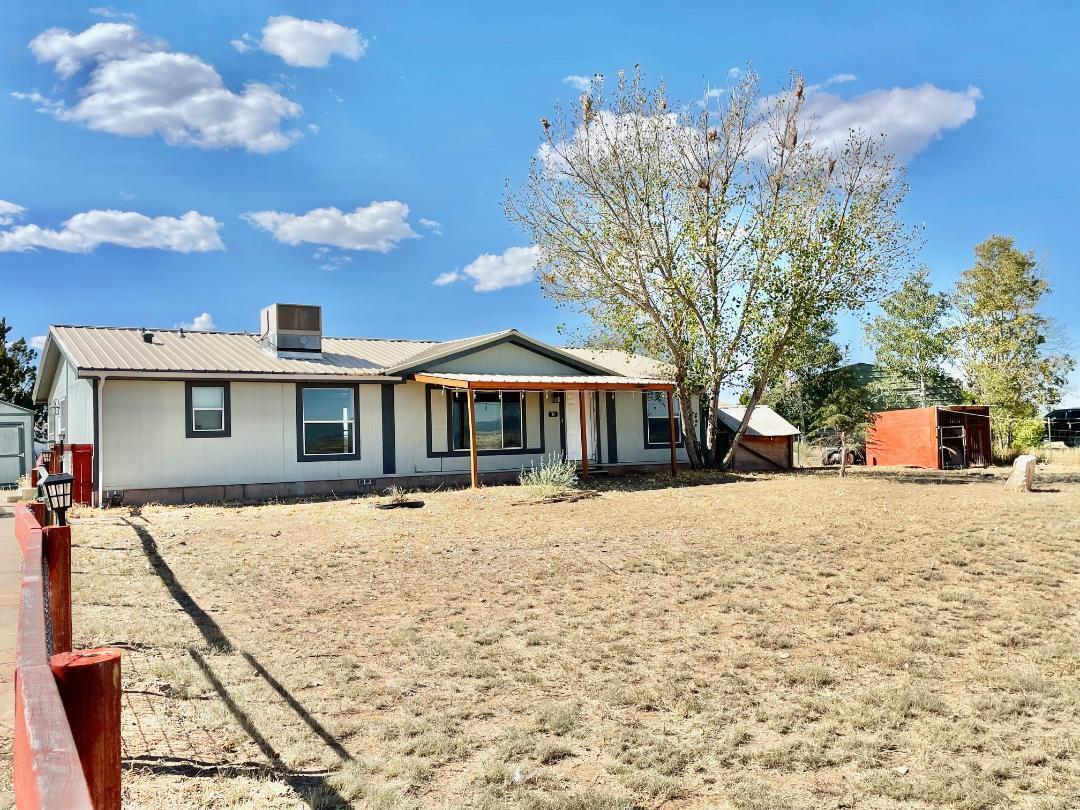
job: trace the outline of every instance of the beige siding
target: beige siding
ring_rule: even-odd
[[[527,448],[539,448],[541,444],[542,414],[542,392],[525,392],[525,412],[526,432],[525,443]]]
[[[670,461],[670,449],[666,447],[658,448],[644,448],[644,423],[642,413],[642,393],[634,391],[619,391],[615,393],[616,419],[618,442],[618,455],[619,463],[664,463]],[[680,447],[677,451],[677,457],[680,462],[688,461],[685,449]],[[606,443],[606,423],[602,423],[604,438]]]
[[[447,393],[441,389],[433,388],[429,390],[431,422],[432,448],[433,452],[446,452],[449,448],[448,424],[445,415]],[[408,410],[404,415],[404,420],[409,430],[413,429],[412,425],[415,415]],[[397,405],[398,420],[401,420],[401,407]],[[417,384],[410,384],[415,388]],[[422,419],[427,417],[422,415]]]
[[[93,412],[93,383],[87,379],[79,379],[75,367],[64,359],[57,366],[49,391],[49,405],[51,409],[54,402],[59,401],[61,408],[58,423],[50,410],[50,425],[58,429],[63,428],[65,432],[64,441],[68,444],[92,444],[94,439]],[[59,436],[49,435],[52,440],[58,440]]]
[[[373,477],[382,475],[382,450],[380,393],[378,385],[359,386],[358,429],[361,452],[360,461],[297,462],[294,384],[235,382],[231,384],[231,436],[226,438],[187,438],[184,382],[106,380],[103,401],[103,482],[105,489],[126,489]]]
[[[552,375],[582,374],[580,370],[529,350],[509,343],[503,343],[450,361],[433,365],[427,370],[433,371],[487,374]]]

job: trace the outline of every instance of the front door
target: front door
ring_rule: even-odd
[[[579,398],[582,393],[576,390],[569,390],[564,393],[565,403],[565,419],[566,455],[569,460],[581,462],[581,444]],[[595,460],[596,453],[594,424],[596,403],[595,405],[596,392],[586,391],[585,396],[587,452],[590,460]]]

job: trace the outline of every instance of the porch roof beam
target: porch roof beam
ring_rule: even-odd
[[[583,383],[571,379],[564,382],[546,382],[505,380],[495,381],[482,381],[463,379],[448,375],[423,373],[414,375],[414,381],[452,388],[467,390],[533,390],[538,391],[551,390],[555,391],[572,390],[600,391],[621,390],[646,391],[674,391],[674,385],[670,383],[599,382]]]

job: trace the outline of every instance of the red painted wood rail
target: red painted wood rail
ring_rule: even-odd
[[[25,504],[15,506],[15,533],[22,550],[22,570],[15,667],[15,731],[13,773],[16,807],[23,810],[90,810],[93,806],[76,745],[47,655],[42,568],[42,533],[40,524],[31,510]]]

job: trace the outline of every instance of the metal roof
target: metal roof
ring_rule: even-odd
[[[111,371],[187,373],[216,373],[354,376],[382,375],[386,368],[438,344],[430,341],[382,340],[323,337],[322,358],[300,359],[277,357],[263,351],[257,335],[235,332],[198,332],[174,330],[145,330],[154,336],[151,344],[144,341],[143,330],[133,328],[54,326],[49,333],[73,363],[82,371]]]
[[[752,412],[746,434],[747,436],[770,437],[789,436],[800,435],[800,430],[791,424],[769,407],[764,405],[757,405]],[[745,406],[722,406],[717,409],[717,417],[724,425],[733,431],[737,431],[745,412]]]
[[[562,350],[582,359],[605,368],[617,374],[635,377],[658,379],[668,379],[673,375],[669,365],[650,357],[611,349],[602,350],[586,348],[574,347]]]
[[[616,375],[622,383],[654,383],[663,376],[663,366],[650,359],[620,352],[561,348],[542,343],[513,329],[447,341],[323,337],[321,357],[303,358],[275,356],[263,350],[258,336],[253,333],[59,325],[51,327],[44,346],[35,398],[40,401],[61,353],[82,373],[135,377],[163,377],[247,375],[252,377],[345,379],[359,378],[396,380],[446,359],[504,341],[512,341],[576,367],[585,373],[595,372],[592,382],[605,375]],[[153,335],[150,343],[143,339],[146,334]]]

